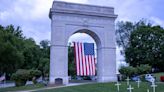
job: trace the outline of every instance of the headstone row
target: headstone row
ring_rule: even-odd
[[[127,90],[129,91],[127,92],[132,92],[132,91],[134,88],[130,85],[129,80],[130,82],[130,78],[128,77],[127,76],[126,83],[128,87]],[[115,85],[117,88],[117,92],[120,92],[120,87],[121,83],[117,82]],[[157,85],[155,85],[154,81],[151,85],[152,89],[153,87],[153,92],[156,92],[156,89]],[[140,88],[140,85],[141,81],[139,80],[135,81],[137,82],[137,87]],[[148,92],[150,92],[148,88],[147,91]]]

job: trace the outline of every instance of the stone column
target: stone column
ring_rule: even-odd
[[[106,47],[101,47],[103,48],[99,48],[98,51],[98,67],[97,65],[98,69],[98,77],[97,81],[100,82],[113,82],[117,81],[116,68],[116,48]]]
[[[50,57],[51,55],[50,60],[50,82],[49,80],[50,84],[54,84],[55,83],[55,79],[60,78],[63,80],[63,84],[68,84],[68,60],[67,62],[68,58],[68,57],[66,53],[68,53],[68,51],[67,47],[63,46],[53,46],[52,44],[51,48],[51,52],[50,55],[51,53]]]
[[[67,42],[64,40],[66,39],[65,34],[65,28],[63,24],[59,22],[53,20],[51,24],[51,30],[52,28],[51,35],[51,43],[50,58],[50,76],[49,80],[50,84],[54,84],[55,83],[55,79],[61,78],[63,82],[63,84],[68,84],[68,51]]]

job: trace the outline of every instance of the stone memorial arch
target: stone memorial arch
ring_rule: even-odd
[[[115,81],[117,80],[116,71],[116,56],[115,35],[115,20],[118,16],[114,14],[114,8],[110,7],[97,6],[93,5],[77,4],[58,1],[54,1],[51,9],[50,10],[49,16],[51,20],[51,41],[50,62],[50,81],[49,79],[50,84],[54,84],[56,79],[61,79],[63,84],[68,84],[68,47],[67,45],[69,37],[75,33],[85,33],[91,36],[95,41],[97,45],[97,81],[100,82],[110,82]]]

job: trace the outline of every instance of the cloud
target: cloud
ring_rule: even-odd
[[[31,37],[38,38],[40,37],[40,40],[44,40],[42,38],[50,39],[49,35],[46,36],[41,34],[39,36],[39,33],[42,33],[49,34],[51,29],[50,28],[50,20],[48,17],[49,10],[52,5],[53,0],[17,0],[13,1],[9,0],[2,0],[1,3],[3,3],[0,7],[0,24],[6,25],[11,24],[13,24],[17,26],[21,26],[24,32],[24,33],[27,37]],[[127,21],[127,20],[132,21],[137,21],[141,19],[142,18],[147,18],[153,20],[156,24],[163,25],[163,23],[161,19],[155,15],[154,16],[154,11],[158,9],[156,9],[157,3],[158,5],[161,3],[160,0],[135,0],[55,0],[58,1],[64,1],[77,3],[81,3],[97,5],[106,6],[111,6],[115,8],[115,13],[118,14],[117,22],[118,20],[122,20]],[[37,37],[36,36],[35,34],[37,34]],[[32,31],[33,29],[33,33]]]
[[[52,1],[54,0],[27,0],[29,1],[25,0],[18,0],[14,2],[13,1],[12,6],[14,6],[7,11],[10,12],[12,18],[14,15],[14,18],[17,14],[17,17],[21,18],[23,20],[37,20],[43,18],[45,19],[45,16],[48,16],[49,10],[52,4]]]
[[[164,20],[162,20],[157,17],[151,17],[150,19],[154,24],[155,25],[159,25],[163,27],[164,27]]]
[[[35,3],[32,10],[30,11],[31,13],[31,17],[35,19],[39,19],[38,18],[40,19],[43,18],[48,17],[49,9],[51,8],[53,0],[34,0],[35,2],[33,3]],[[27,1],[28,0],[26,0],[26,1]]]
[[[3,21],[7,19],[10,14],[8,13],[10,12],[3,11],[1,12],[0,13],[0,17],[1,21]]]
[[[124,20],[134,21],[138,20],[142,18],[146,18],[150,16],[149,15],[152,13],[152,9],[151,5],[153,4],[153,1],[147,0],[88,0],[88,3],[97,5],[106,6],[111,6],[115,8],[115,13],[118,14],[118,19],[116,20],[122,20],[126,21]]]
[[[87,34],[85,33],[77,33],[75,34],[74,34],[70,37],[68,42],[91,42],[95,43],[94,39]]]
[[[50,40],[50,38],[51,32],[49,27],[39,26],[41,27],[38,26],[34,27],[31,25],[26,25],[28,26],[24,26],[23,25],[22,30],[27,30],[23,32],[25,36],[26,34],[27,37],[31,37],[34,38],[34,39],[38,45],[40,41],[43,40],[47,39]]]
[[[52,5],[53,0],[15,0],[14,2],[10,0],[3,0],[1,1],[5,4],[2,6],[0,6],[0,24],[4,25],[5,26],[11,24],[15,25],[16,26],[20,26],[22,29],[25,36],[34,38],[38,44],[41,40],[45,39],[49,39],[50,41],[50,30],[51,32],[50,25],[51,22],[48,16],[49,10]]]
[[[15,25],[16,26],[21,26],[22,29],[25,36],[34,38],[38,44],[41,40],[48,39],[50,40],[50,34],[51,30],[50,25],[51,21],[48,16],[49,12],[49,10],[52,5],[53,0],[1,0],[0,11],[0,24],[5,26],[11,24]],[[142,18],[146,18],[149,20],[153,21],[154,24],[160,25],[164,27],[164,21],[163,12],[164,10],[163,5],[164,1],[162,0],[55,0],[58,1],[62,1],[78,3],[105,6],[109,6],[114,7],[115,11],[115,14],[119,15],[118,16],[117,21],[123,20],[124,21],[130,21],[135,22],[133,21],[138,21]],[[95,42],[92,38],[85,34],[77,34],[70,37],[70,41],[80,41],[78,40],[85,42]],[[120,48],[117,47],[117,52],[116,50],[117,57],[117,61],[123,60],[125,58],[119,54]],[[118,62],[118,64],[123,65],[121,64],[125,62]],[[80,36],[84,35],[83,36],[83,37]]]
[[[87,0],[54,0],[57,1],[63,1],[67,2],[80,3],[85,4],[89,1]]]

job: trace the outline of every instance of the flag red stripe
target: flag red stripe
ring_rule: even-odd
[[[88,59],[89,71],[89,76],[91,74],[91,70],[90,63],[90,58],[88,54]]]
[[[90,67],[91,71],[90,75],[94,74],[93,73],[92,66],[92,57],[93,56],[89,55],[90,63]]]
[[[80,45],[80,49],[81,53],[80,52],[81,58],[81,62],[82,66],[81,64],[82,70],[81,68],[82,74],[83,76],[84,74],[84,64],[83,59],[83,55],[82,51],[83,53],[82,47],[82,43],[78,44]]]
[[[91,74],[92,76],[94,71],[93,70],[93,62],[92,64],[93,60],[91,55],[90,57],[91,61],[91,66],[92,74]]]
[[[80,66],[82,66],[81,62],[80,49],[80,45],[79,44],[81,43],[78,43],[78,54],[79,58],[78,56],[79,62],[79,70],[81,76],[82,74],[82,70],[81,72],[82,67]]]
[[[78,43],[76,44],[77,48],[77,54],[78,58],[77,56],[78,62],[77,60],[78,66],[78,73],[80,76],[80,70],[79,57],[79,52],[78,47]]]
[[[77,72],[77,64],[76,61],[77,63],[76,54],[76,49],[75,42],[73,42],[74,50],[74,56],[75,60],[76,70]],[[78,74],[77,73],[77,75],[78,75]]]
[[[89,67],[88,60],[88,56],[85,56],[86,66],[87,70],[87,74],[88,76],[90,72],[89,71]]]
[[[76,51],[77,61],[77,66],[78,70],[77,71],[77,75],[80,75],[80,70],[79,59],[79,55],[78,50],[79,52],[78,47],[78,43],[76,43],[76,49],[77,53]]]

